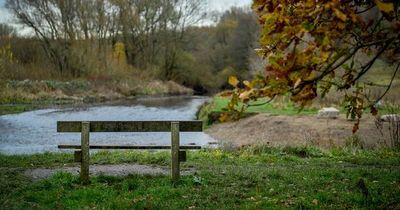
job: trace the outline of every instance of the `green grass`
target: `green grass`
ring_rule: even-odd
[[[75,103],[76,102],[69,101],[65,101],[61,100],[57,101],[48,101],[42,100],[44,101],[38,101],[26,103],[18,104],[1,104],[0,102],[0,115],[13,114],[15,114],[41,109],[56,106]]]
[[[132,175],[125,177],[97,176],[91,178],[92,183],[87,186],[80,185],[78,177],[67,173],[59,173],[46,180],[34,182],[23,175],[23,171],[34,166],[51,167],[65,163],[72,164],[72,154],[46,154],[30,156],[10,156],[0,155],[0,209],[288,209],[398,209],[400,205],[400,151],[383,149],[374,151],[369,151],[354,149],[338,149],[326,151],[308,147],[300,148],[283,148],[254,147],[230,152],[219,150],[206,150],[198,152],[189,152],[187,161],[182,167],[194,166],[198,171],[193,175],[186,176],[177,184],[173,186],[168,176],[146,176]],[[91,162],[99,164],[135,162],[153,164],[168,165],[170,160],[168,152],[155,153],[147,152],[102,152],[94,155]]]
[[[316,114],[318,110],[314,108],[306,108],[302,110],[301,110],[292,103],[288,102],[281,103],[277,102],[273,102],[258,106],[251,106],[245,110],[247,111],[245,112],[256,113],[269,113],[279,115],[287,115],[291,116],[296,115],[307,115]],[[219,96],[214,98],[212,104],[211,102],[211,107],[212,105],[214,111],[218,112],[219,111],[223,111],[224,108],[226,108],[228,103],[229,103],[230,99],[229,97],[219,97]],[[268,100],[264,99],[261,99],[257,101],[250,104],[262,104],[266,102]],[[243,104],[239,104],[240,107]]]
[[[31,105],[0,105],[0,115],[10,114],[14,114],[21,113],[27,111],[29,111],[37,109],[38,107]]]
[[[318,109],[310,107],[306,107],[302,110],[293,103],[283,98],[279,100],[275,100],[272,102],[264,104],[267,100],[265,99],[259,99],[258,101],[250,103],[253,105],[258,105],[256,106],[249,106],[244,112],[250,114],[255,113],[267,113],[275,115],[299,116],[304,115],[314,115],[318,113]],[[213,112],[223,112],[228,106],[229,100],[230,102],[230,97],[215,96],[210,103],[202,106],[197,114],[197,118],[204,121],[208,122],[208,124],[212,124],[208,118],[208,115]],[[239,107],[244,106],[240,102]]]

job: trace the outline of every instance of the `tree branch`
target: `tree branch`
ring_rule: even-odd
[[[400,68],[400,62],[397,66],[397,67],[393,75],[392,76],[391,80],[384,93],[377,99],[375,101],[372,105],[376,105],[380,100],[382,100],[383,97],[387,94],[391,87],[396,76],[398,71]]]

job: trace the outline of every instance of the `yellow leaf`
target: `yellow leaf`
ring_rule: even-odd
[[[375,3],[379,9],[380,10],[384,12],[389,13],[394,11],[394,4],[391,2],[385,3],[387,2],[383,2],[380,0],[374,0]]]
[[[342,12],[338,9],[336,8],[332,9],[334,10],[335,14],[338,18],[344,22],[347,20],[347,16]]]
[[[228,82],[228,83],[234,87],[238,87],[237,86],[239,83],[239,81],[236,76],[230,76]]]
[[[300,85],[302,80],[301,79],[300,77],[296,82],[294,86],[294,88],[296,88]]]
[[[246,81],[243,82],[243,83],[246,87],[251,89],[252,87],[253,89],[253,86],[250,82],[246,80]]]
[[[251,89],[250,91],[246,91],[240,94],[239,97],[242,101],[244,101],[248,100],[250,96],[253,92]]]
[[[323,62],[327,61],[330,55],[329,52],[323,51],[320,53],[320,59],[321,57],[322,61],[325,61]]]

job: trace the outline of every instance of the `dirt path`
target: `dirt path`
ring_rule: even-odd
[[[126,176],[130,174],[149,175],[153,176],[162,175],[169,175],[170,171],[169,167],[160,167],[144,165],[128,164],[121,164],[117,165],[90,165],[90,175],[97,175],[122,176]],[[79,174],[80,169],[79,165],[74,167],[68,167],[48,169],[45,168],[29,169],[24,172],[24,175],[30,177],[34,180],[39,180],[48,178],[58,172],[66,172],[71,173],[75,175]],[[181,169],[181,175],[189,175],[193,173],[196,169],[190,168],[188,169]]]
[[[210,136],[219,141],[222,145],[236,147],[258,144],[276,146],[295,146],[312,145],[324,148],[329,148],[339,146],[343,146],[350,143],[355,143],[360,145],[365,148],[371,148],[385,144],[389,139],[387,135],[383,137],[375,125],[375,118],[366,115],[361,121],[360,130],[357,132],[356,137],[352,136],[352,128],[355,122],[347,120],[342,114],[338,119],[321,119],[315,116],[276,116],[268,114],[259,114],[254,116],[240,120],[241,121],[214,125],[206,131]],[[385,127],[384,132],[388,133]]]

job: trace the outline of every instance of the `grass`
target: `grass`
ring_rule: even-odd
[[[274,115],[298,116],[311,115],[315,115],[318,113],[318,109],[314,107],[305,107],[302,111],[292,102],[283,97],[273,101],[269,103],[263,104],[266,102],[266,99],[261,99],[251,104],[262,104],[264,105],[258,106],[250,106],[245,110],[245,114],[247,113],[251,115],[253,113],[268,113]],[[197,114],[197,118],[206,122],[208,126],[213,123],[211,119],[208,119],[210,113],[215,112],[223,112],[228,106],[230,99],[231,98],[227,97],[215,96],[210,103],[206,104],[202,106]],[[378,108],[380,115],[391,114],[400,114],[400,108],[398,104],[386,103]],[[346,109],[338,104],[338,108],[341,113],[346,113]],[[365,115],[369,115],[371,110],[367,109],[364,112]],[[243,105],[240,103],[239,107]]]
[[[300,113],[300,111],[299,107],[296,107],[293,103],[287,102],[271,102],[273,103],[269,103],[259,106],[251,106],[245,111],[247,112],[254,113],[269,113],[279,115],[287,115],[291,116],[298,115],[308,115],[315,114],[317,113],[317,109],[313,108],[307,108],[303,109]],[[222,97],[218,96],[213,99],[213,101],[211,105],[216,112],[223,111],[224,108],[226,108],[228,103],[229,103],[230,99],[229,97]],[[266,102],[266,99],[261,99],[256,102],[255,102],[251,104],[262,104]],[[243,104],[239,104],[240,107]]]
[[[32,105],[27,105],[24,104],[20,105],[0,105],[0,115],[11,114],[15,114],[33,110],[38,109],[39,107]]]
[[[249,114],[256,113],[267,113],[275,115],[299,116],[304,115],[314,115],[318,113],[318,109],[311,107],[306,107],[302,110],[293,103],[289,101],[283,97],[275,100],[273,102],[264,104],[266,102],[266,99],[259,99],[258,101],[251,103],[254,105],[262,104],[264,105],[258,106],[249,106],[244,112]],[[228,106],[229,100],[230,102],[230,97],[215,96],[210,103],[202,106],[197,114],[197,118],[202,120],[209,123],[207,124],[212,124],[212,120],[208,119],[208,115],[213,112],[223,112]],[[240,108],[243,104],[239,103]]]
[[[0,155],[0,209],[171,209],[338,209],[398,209],[400,205],[400,151],[383,149],[372,151],[353,149],[337,149],[325,151],[310,147],[298,148],[285,148],[251,147],[238,151],[208,150],[188,153],[188,160],[182,167],[194,167],[198,170],[194,175],[186,176],[177,184],[173,185],[167,176],[148,176],[130,175],[126,177],[96,176],[92,178],[92,183],[87,186],[80,186],[78,176],[60,172],[46,180],[33,182],[22,174],[25,169],[35,167],[51,167],[72,164],[72,154],[45,154],[29,156],[10,156]],[[168,165],[170,160],[168,152],[136,152],[102,152],[94,154],[91,161],[96,164],[136,162],[146,164]]]

